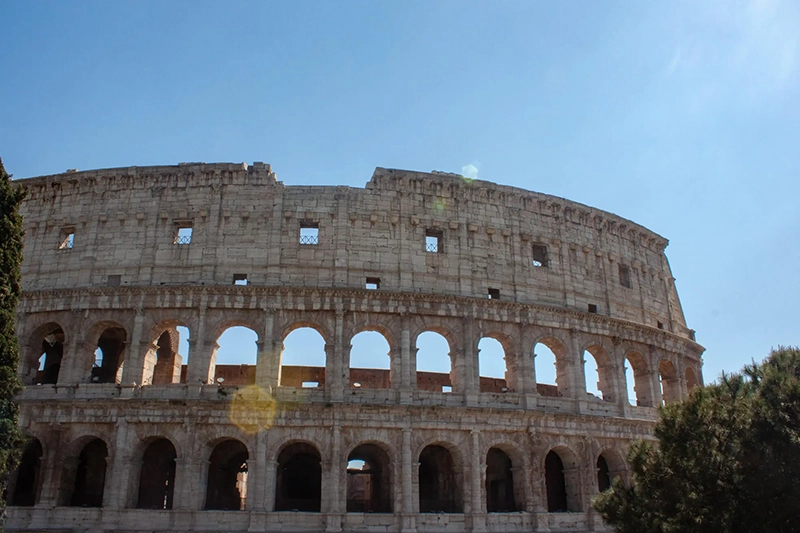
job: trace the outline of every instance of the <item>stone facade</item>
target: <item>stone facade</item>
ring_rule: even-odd
[[[564,199],[449,174],[377,169],[365,188],[284,186],[265,163],[245,164],[191,164],[78,172],[20,180],[30,191],[23,207],[26,235],[18,332],[22,348],[21,425],[33,440],[19,474],[11,480],[8,530],[197,531],[339,531],[412,532],[605,530],[589,501],[612,477],[627,477],[625,453],[630,440],[649,437],[658,404],[679,399],[701,381],[701,348],[686,324],[665,254],[666,239],[626,219]],[[230,326],[247,326],[258,334],[258,364],[248,368],[216,366],[217,338]],[[325,368],[280,366],[283,341],[297,327],[314,327],[325,340]],[[390,347],[390,370],[350,370],[350,339],[365,329],[382,333]],[[427,330],[444,335],[450,347],[451,374],[417,372],[416,337]],[[499,340],[505,353],[506,379],[480,378],[478,341],[486,336]],[[534,347],[541,342],[556,355],[557,385],[536,383]],[[597,360],[602,399],[587,395],[584,385],[584,354]],[[177,353],[177,326],[191,330],[189,364]],[[628,404],[624,365],[633,367],[638,405]],[[347,468],[352,459],[364,460],[364,470]]]

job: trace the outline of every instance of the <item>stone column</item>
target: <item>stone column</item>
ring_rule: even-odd
[[[129,485],[128,481],[131,477],[139,475],[139,472],[131,472],[131,463],[130,448],[128,445],[128,425],[126,417],[120,417],[117,421],[113,467],[109,464],[108,488],[104,498],[104,507],[117,508],[126,508],[128,504],[128,491]]]
[[[334,401],[342,401],[344,389],[349,387],[349,383],[344,383],[345,375],[344,367],[345,365],[345,360],[349,361],[349,353],[345,355],[346,345],[346,341],[343,337],[344,333],[344,318],[345,312],[340,308],[335,311],[335,322],[334,339],[332,368],[333,372],[329,382],[326,375],[326,380],[330,394],[330,399]]]
[[[187,384],[191,385],[208,384],[213,378],[211,371],[211,367],[212,351],[207,351],[206,326],[206,317],[208,302],[208,298],[206,294],[202,294],[200,304],[197,331],[193,332],[189,340],[190,350],[190,354],[187,371]]]
[[[408,393],[416,388],[416,370],[415,365],[412,361],[410,332],[409,327],[409,320],[407,314],[402,314],[401,319],[400,350],[400,363],[399,367],[400,375],[400,390]]]
[[[144,340],[148,345],[151,344],[149,339],[143,339],[144,332],[143,328],[145,316],[145,310],[138,307],[135,311],[133,327],[129,343],[126,343],[129,349],[125,358],[121,383],[122,385],[143,384],[143,370],[145,353],[141,350],[146,346],[142,346]]]
[[[472,446],[470,462],[470,472],[471,484],[470,482],[471,503],[472,531],[477,532],[481,532],[486,530],[486,519],[485,502],[482,488],[485,465],[482,459],[481,447],[480,430],[471,430],[472,442]]]
[[[202,460],[191,457],[188,458],[176,458],[176,474],[173,509],[196,511],[203,509],[205,503],[206,487],[201,482],[207,472],[210,462],[206,460]]]
[[[583,393],[585,390],[583,355],[580,351],[579,341],[576,336],[577,330],[570,330],[570,341],[567,348],[568,352],[561,361],[557,356],[557,375],[563,371],[563,375],[566,377],[568,389],[564,391],[566,397],[577,399],[583,399]]]
[[[661,388],[661,383],[660,372],[656,369],[650,371],[650,381],[653,393],[652,395],[653,403],[655,407],[661,406],[663,401],[663,396]]]
[[[462,341],[463,347],[464,371],[462,374],[464,380],[461,392],[468,394],[468,403],[471,403],[469,397],[472,396],[472,402],[477,403],[477,395],[480,391],[479,380],[479,350],[476,345],[473,333],[473,319],[466,317],[462,321],[463,327],[463,337]]]
[[[323,473],[323,484],[322,488],[323,498],[322,507],[325,513],[326,532],[331,533],[341,531],[342,516],[344,512],[343,502],[341,497],[342,471],[342,462],[340,457],[341,451],[341,433],[339,425],[334,425],[332,429],[331,446],[331,451],[327,462],[328,466],[328,471]]]
[[[412,461],[411,439],[412,435],[412,430],[408,427],[402,428],[401,460],[402,492],[402,514],[401,518],[402,524],[401,533],[416,533],[416,513],[418,512],[415,504],[418,494],[414,494],[413,477],[413,471],[416,466]]]
[[[258,347],[256,377],[256,384],[268,392],[272,394],[279,384],[280,361],[282,345],[282,340],[276,340],[274,337],[274,320],[275,310],[267,307],[264,311],[264,328],[260,339],[257,343]]]
[[[94,356],[91,349],[77,338],[64,345],[63,357],[59,374],[57,381],[57,386],[73,385],[77,383],[89,383],[91,363],[86,360],[94,361]]]
[[[60,445],[62,440],[60,431],[56,431],[55,438],[48,439],[47,451],[42,458],[41,465],[41,483],[40,496],[36,506],[39,507],[53,507],[57,505],[58,500],[62,469],[64,466],[64,458],[59,455],[64,449]]]

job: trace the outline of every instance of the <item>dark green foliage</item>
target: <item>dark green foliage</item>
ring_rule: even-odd
[[[641,442],[634,445],[629,455],[633,476],[631,489],[617,482],[592,503],[617,533],[748,533],[757,532],[784,533],[800,531],[800,348],[778,348],[762,364],[746,366],[741,373],[722,377],[719,384],[695,389],[687,400],[664,408],[655,430],[657,446]]]
[[[22,437],[17,425],[18,407],[12,400],[22,387],[16,374],[19,357],[19,347],[15,329],[16,319],[16,308],[21,291],[20,276],[23,243],[22,218],[19,213],[19,206],[26,194],[22,188],[13,185],[0,160],[0,489],[5,489],[9,473],[16,467],[22,443]],[[4,515],[5,501],[0,495],[0,516]]]

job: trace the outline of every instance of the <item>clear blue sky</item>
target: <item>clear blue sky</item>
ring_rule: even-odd
[[[366,184],[375,166],[459,172],[576,200],[633,219],[671,240],[667,249],[688,322],[705,348],[705,380],[763,357],[776,344],[800,344],[800,213],[800,1],[542,2],[397,1],[332,2],[70,1],[5,1],[0,4],[3,41],[0,51],[0,152],[8,172],[24,177],[81,169],[200,161],[269,162],[285,184]]]

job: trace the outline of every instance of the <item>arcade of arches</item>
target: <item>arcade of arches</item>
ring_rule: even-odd
[[[412,504],[419,513],[510,513],[525,511],[553,512],[584,511],[592,494],[608,488],[613,478],[627,476],[621,450],[606,447],[591,464],[582,464],[573,451],[562,446],[550,449],[544,454],[521,455],[514,446],[492,445],[484,453],[472,454],[481,461],[476,465],[455,445],[440,441],[423,447],[413,463],[397,464],[390,446],[377,442],[365,442],[353,447],[339,466],[315,444],[304,441],[289,441],[279,449],[274,461],[262,462],[273,468],[272,472],[257,471],[275,482],[267,490],[267,510],[315,513],[326,511],[326,494],[338,494],[339,504],[328,499],[327,509],[339,507],[346,513],[393,513]],[[260,463],[251,459],[247,445],[236,438],[224,438],[208,445],[210,452],[206,460],[179,457],[172,442],[163,436],[142,440],[125,467],[124,477],[131,479],[131,497],[123,507],[168,510],[179,508],[234,511],[247,510],[252,503],[250,485],[261,486],[249,473],[250,465]],[[109,447],[102,438],[86,436],[66,447],[57,464],[46,465],[42,442],[32,438],[25,448],[19,468],[10,481],[10,505],[24,507],[46,504],[47,499],[55,497],[58,505],[68,507],[118,507],[108,495],[112,463]],[[202,501],[191,494],[191,468],[204,468],[204,487]],[[409,472],[417,497],[406,500],[396,480],[399,472]],[[59,488],[52,492],[43,481],[49,469]]]
[[[644,347],[615,347],[610,340],[594,337],[583,349],[574,350],[569,331],[540,336],[535,345],[527,347],[506,334],[493,334],[475,339],[474,343],[464,342],[444,328],[421,329],[412,337],[383,327],[367,326],[353,332],[347,341],[329,342],[324,328],[305,321],[285,327],[282,342],[263,342],[253,329],[234,325],[217,331],[215,339],[202,342],[190,340],[193,356],[188,362],[180,350],[181,321],[167,320],[153,327],[150,340],[131,343],[129,331],[119,323],[105,321],[92,326],[82,341],[67,340],[73,333],[54,321],[38,327],[29,339],[20,372],[25,385],[90,383],[139,384],[143,386],[181,384],[196,382],[230,386],[258,384],[269,389],[274,387],[323,389],[339,396],[343,390],[364,389],[416,390],[451,393],[528,394],[600,401],[613,404],[651,407],[683,398],[691,388],[700,385],[699,370],[690,364],[678,365],[684,358]],[[231,329],[247,330],[255,341],[248,341],[252,355],[220,359],[222,340]],[[233,346],[231,353],[243,353],[241,347]]]

